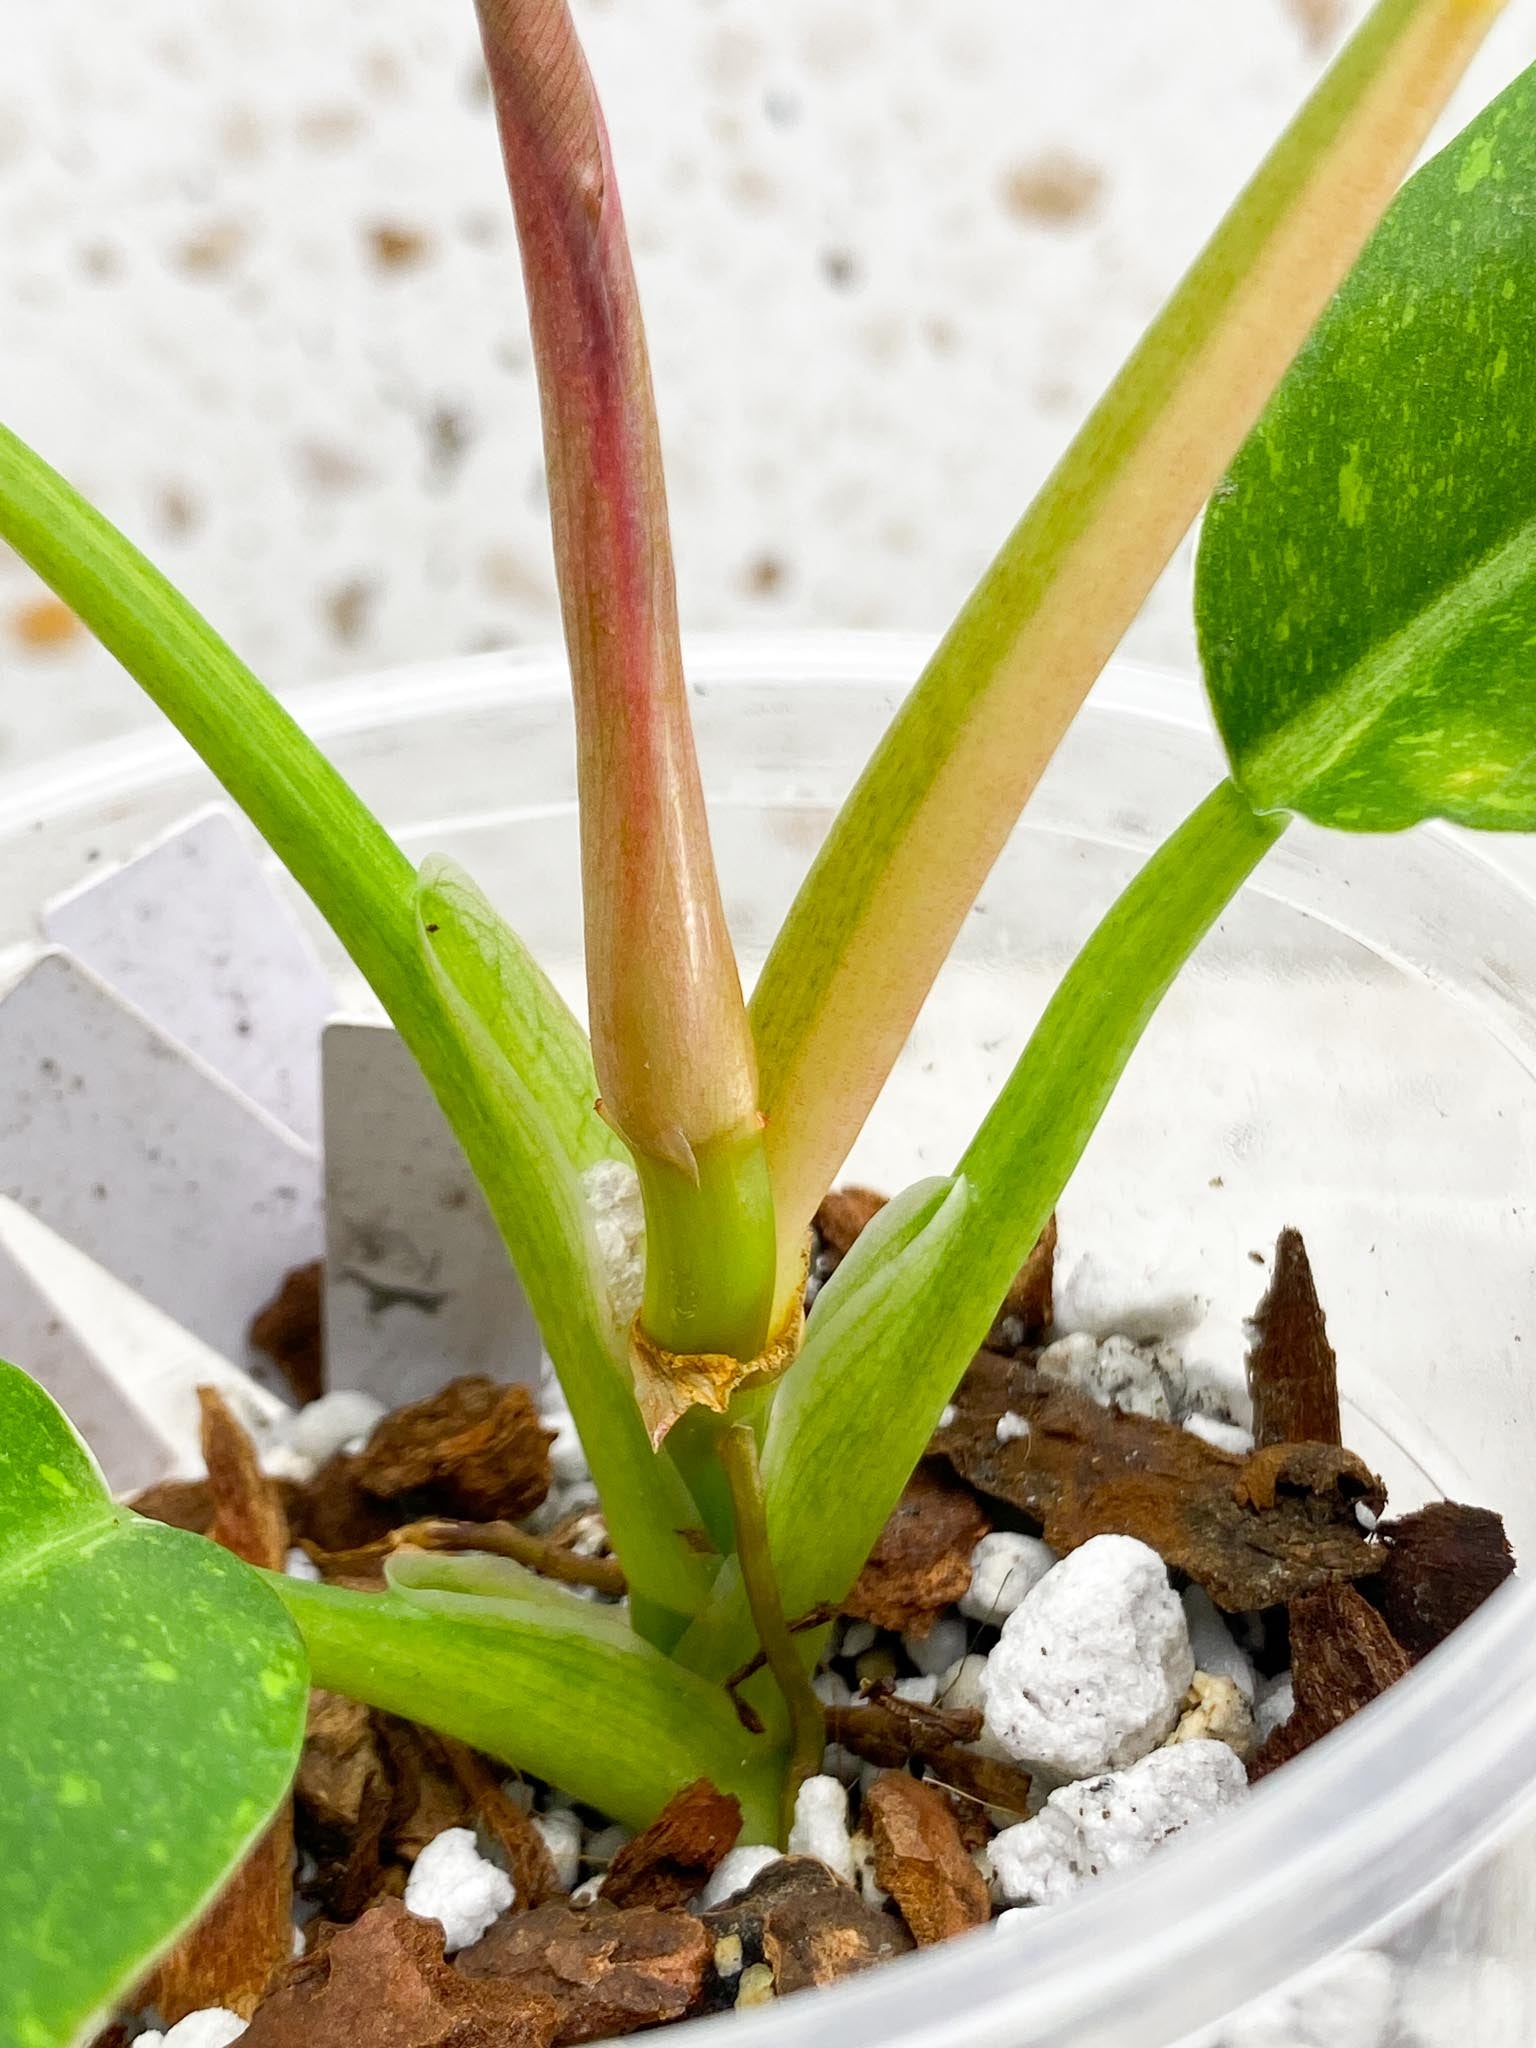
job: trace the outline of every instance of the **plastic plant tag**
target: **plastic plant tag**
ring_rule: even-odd
[[[218,804],[195,813],[126,862],[100,873],[43,908],[44,938],[68,950],[148,1017],[299,1136],[313,1143],[319,1136],[319,1045],[324,1022],[335,1006],[334,991],[314,949],[231,810]]]
[[[62,951],[47,952],[0,1001],[0,1192],[14,1199],[227,1358],[243,1358],[249,1322],[291,1270],[320,1252],[319,1171],[316,1155]]]
[[[542,1356],[538,1333],[499,1233],[457,1141],[407,1049],[392,1028],[381,1024],[335,1020],[324,1033],[326,1279],[325,1342],[329,1385],[364,1389],[392,1406],[423,1397],[460,1373],[536,1383]]]
[[[30,1373],[67,1412],[93,1451],[113,1492],[126,1496],[167,1477],[196,1475],[202,1468],[197,1387],[215,1385],[247,1424],[260,1427],[284,1412],[284,1403],[11,1200],[0,1199],[0,1297],[5,1347],[28,1360]]]

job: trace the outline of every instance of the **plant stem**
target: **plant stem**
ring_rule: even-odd
[[[696,1149],[696,1179],[668,1161],[636,1153],[646,1218],[646,1266],[642,1324],[653,1342],[676,1354],[719,1353],[748,1362],[758,1356],[769,1337],[775,1263],[773,1199],[761,1130],[755,1126]]]
[[[729,1425],[722,1433],[719,1453],[728,1479],[736,1520],[736,1546],[746,1597],[765,1661],[783,1697],[789,1720],[791,1744],[784,1785],[781,1839],[787,1842],[800,1785],[821,1769],[826,1742],[824,1711],[786,1618],[769,1546],[765,1503],[755,1430],[747,1422]]]

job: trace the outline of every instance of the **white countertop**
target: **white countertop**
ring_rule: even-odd
[[[797,0],[583,0],[578,9],[607,99],[652,336],[688,624],[942,626],[1132,340],[1365,0]],[[0,356],[4,415],[146,545],[277,688],[431,655],[552,638],[557,626],[542,505],[536,408],[511,235],[466,0],[142,0],[80,16],[47,0],[12,0],[0,88]],[[0,560],[0,769],[144,721],[138,695],[11,559]],[[1536,0],[1514,0],[1457,104],[1459,120],[1512,75],[1536,47]],[[1176,564],[1127,647],[1145,659],[1188,665],[1187,564]]]

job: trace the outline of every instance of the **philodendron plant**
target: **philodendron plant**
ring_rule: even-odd
[[[261,1575],[199,1538],[146,1524],[112,1502],[68,1422],[18,1369],[0,1371],[0,2043],[45,2048],[81,2037],[200,1909],[284,1795],[301,1739],[306,1678],[445,1731],[637,1827],[699,1775],[740,1798],[748,1839],[772,1839],[824,1736],[809,1680],[824,1618],[846,1593],[1179,967],[1295,814],[1342,829],[1396,830],[1433,816],[1500,830],[1536,825],[1536,73],[1519,80],[1383,211],[1500,0],[1380,0],[1241,196],[984,576],[890,727],[801,888],[750,1002],[744,1004],[712,859],[684,689],[658,439],[642,328],[606,135],[564,0],[479,0],[481,27],[518,224],[543,403],[546,463],[576,711],[591,1042],[498,912],[455,866],[411,863],[276,701],[134,547],[13,436],[0,435],[0,530],[180,727],[325,915],[417,1057],[486,1191],[580,1432],[630,1599],[601,1607],[506,1561],[400,1552],[381,1595]],[[1231,771],[1135,878],[1076,959],[955,1171],[894,1198],[802,1317],[808,1222],[875,1099],[968,908],[1089,686],[1207,498],[1196,600],[1205,672]],[[593,1167],[628,1161],[642,1189],[647,1253],[638,1312],[610,1291],[587,1196]]]

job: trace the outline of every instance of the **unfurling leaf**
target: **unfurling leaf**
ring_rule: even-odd
[[[587,971],[593,1052],[605,1115],[636,1155],[649,1229],[643,1328],[665,1351],[754,1358],[770,1334],[774,1273],[773,1206],[757,1099],[756,1059],[714,864],[684,682],[659,436],[642,320],[605,126],[566,0],[478,0],[485,54],[516,218],[542,404],[552,527],[575,702]]]
[[[1525,74],[1406,186],[1235,463],[1207,516],[1198,565],[1197,608],[1206,678],[1237,781],[1257,808],[1290,808],[1326,826],[1391,831],[1436,815],[1483,830],[1536,828],[1536,69]]]
[[[85,2036],[201,1910],[277,1808],[292,1778],[304,1730],[308,1675],[298,1635],[260,1576],[222,1548],[115,1507],[86,1449],[44,1391],[17,1369],[0,1363],[0,1800],[0,2040],[19,2048],[60,2048]]]
[[[632,1147],[690,1171],[693,1148],[736,1129],[756,1114],[755,1071],[708,838],[683,680],[661,455],[644,333],[605,126],[565,0],[479,0],[484,45],[519,233],[543,409],[551,513],[577,716],[585,911],[594,1052],[606,1110]]]

